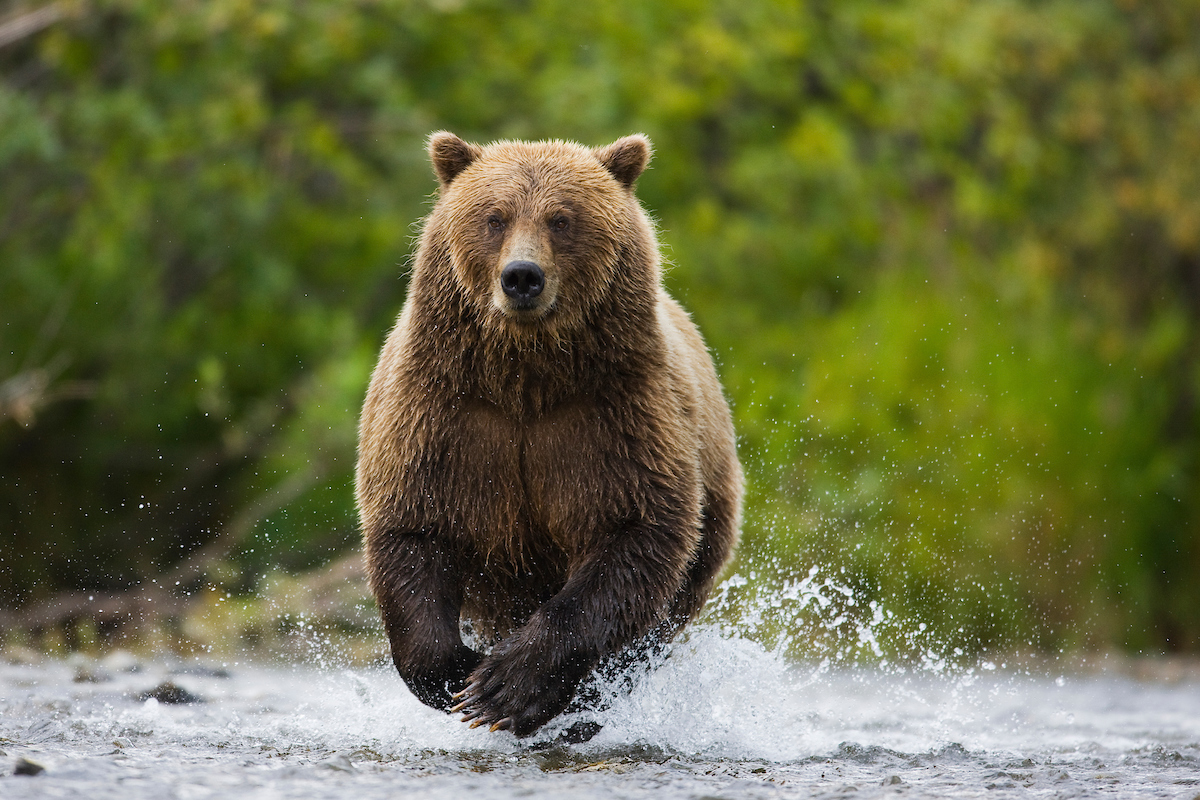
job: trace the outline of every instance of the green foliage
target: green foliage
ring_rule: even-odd
[[[661,224],[672,289],[694,313],[718,358],[736,414],[751,485],[740,568],[795,579],[817,564],[839,569],[856,592],[968,649],[1066,646],[1195,649],[1200,645],[1200,95],[1200,4],[1194,0],[1075,3],[998,0],[915,2],[500,2],[496,0],[212,1],[100,0],[71,5],[51,28],[0,47],[0,519],[0,597],[21,604],[66,587],[125,587],[165,571],[205,544],[244,529],[216,581],[247,590],[270,565],[309,566],[356,542],[351,486],[357,410],[378,345],[400,306],[412,234],[434,184],[422,149],[425,135],[443,126],[469,138],[564,137],[595,144],[644,129],[658,152],[638,191]]]

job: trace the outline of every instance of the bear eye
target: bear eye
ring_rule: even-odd
[[[487,223],[490,230],[499,231],[504,227],[504,223],[500,216],[495,214],[493,214],[488,217]]]
[[[564,216],[560,215],[552,219],[550,223],[551,228],[555,231],[560,232],[567,230],[570,224],[569,220]]]

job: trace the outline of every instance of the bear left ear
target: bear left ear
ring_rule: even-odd
[[[443,186],[447,185],[474,161],[482,155],[482,150],[478,146],[468,143],[452,133],[445,131],[437,131],[429,137],[428,150],[436,175]]]
[[[620,139],[611,144],[593,151],[600,163],[626,188],[631,187],[647,166],[652,152],[650,140],[644,134],[635,134]]]

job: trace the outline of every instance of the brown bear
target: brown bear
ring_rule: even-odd
[[[432,707],[465,712],[462,719],[527,736],[568,707],[581,682],[603,660],[647,642],[667,642],[699,610],[738,539],[742,482],[731,418],[711,359],[693,322],[661,285],[658,241],[633,189],[650,156],[649,140],[637,134],[596,150],[568,142],[470,144],[445,131],[431,136],[428,149],[440,186],[436,203],[423,225],[405,305],[375,368],[362,413],[356,487],[371,587],[378,601],[395,666],[416,697]],[[494,645],[486,656],[463,644],[463,622]]]

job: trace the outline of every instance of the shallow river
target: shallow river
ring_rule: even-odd
[[[981,667],[948,675],[936,671],[842,670],[794,665],[750,642],[701,628],[676,647],[665,665],[599,717],[604,729],[586,745],[550,744],[552,731],[529,742],[470,728],[415,701],[389,667],[345,669],[311,664],[285,667],[229,662],[223,670],[185,662],[83,668],[101,682],[75,682],[81,667],[58,661],[0,667],[0,750],[3,754],[0,798],[353,798],[502,798],[536,796],[584,798],[965,797],[1199,797],[1200,793],[1200,683],[1186,680],[1165,686],[1107,674],[1037,676]],[[140,696],[168,679],[203,702],[172,704]],[[9,774],[24,759],[45,768],[35,776]]]

